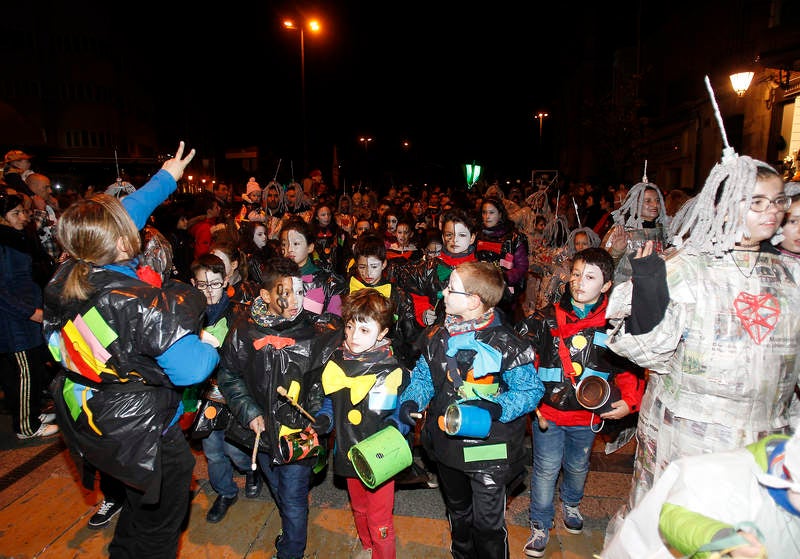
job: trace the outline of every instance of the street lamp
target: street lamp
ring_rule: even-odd
[[[540,112],[533,116],[535,118],[539,120],[539,140],[541,145],[542,140],[542,136],[543,124],[544,119],[549,116],[549,114],[545,112]]]
[[[359,138],[359,142],[361,142],[364,147],[365,151],[366,154],[368,151],[369,144],[373,141],[373,137],[363,137],[363,136]]]
[[[739,72],[730,75],[730,80],[733,88],[739,97],[743,97],[749,87],[755,72],[749,71],[745,72]]]
[[[301,71],[301,105],[302,121],[303,143],[303,169],[304,173],[308,171],[308,153],[307,130],[306,93],[305,80],[305,60],[304,37],[304,28],[307,27],[312,33],[317,33],[321,30],[321,26],[318,20],[313,19],[308,21],[303,25],[299,24],[293,20],[289,19],[284,19],[283,24],[284,28],[299,31],[300,39]]]
[[[370,143],[375,140],[369,136],[362,136],[357,139],[364,146],[365,153],[362,170],[367,180],[367,184],[371,186],[368,150]]]

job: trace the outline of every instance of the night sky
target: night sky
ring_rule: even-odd
[[[318,2],[215,2],[209,10],[200,3],[135,3],[122,8],[116,3],[91,2],[93,15],[115,30],[128,50],[127,62],[144,81],[151,81],[159,110],[159,132],[164,145],[180,137],[209,153],[258,145],[267,163],[282,159],[283,172],[294,164],[296,177],[302,176],[302,126],[299,34],[281,28],[283,15],[317,16],[324,24],[322,35],[305,34],[305,66],[309,168],[322,168],[328,176],[335,144],[344,173],[352,177],[367,162],[376,168],[401,167],[407,162],[419,168],[459,173],[460,165],[474,160],[496,175],[529,173],[539,152],[547,152],[553,137],[547,128],[559,125],[555,103],[563,96],[564,77],[571,75],[578,60],[589,56],[607,65],[614,47],[635,41],[636,0],[600,3],[495,1],[478,3],[447,1],[356,1]],[[543,142],[539,144],[539,125],[532,115],[541,110],[553,113],[544,123]],[[375,138],[367,153],[357,139],[364,134]],[[82,2],[62,7],[81,18]],[[260,169],[264,181],[275,170]],[[400,149],[403,140],[411,143],[408,152]]]
[[[368,157],[373,166],[402,166],[406,157],[427,169],[459,170],[461,164],[475,160],[496,173],[529,173],[539,146],[538,123],[532,115],[541,110],[552,111],[551,105],[561,95],[562,76],[568,74],[577,57],[585,56],[587,28],[595,35],[591,56],[608,58],[615,45],[632,41],[635,11],[624,7],[637,2],[628,0],[584,7],[584,3],[482,2],[476,10],[464,2],[382,2],[368,1],[318,2],[315,7],[300,8],[298,3],[232,2],[228,11],[219,6],[211,12],[182,5],[169,7],[170,18],[181,17],[183,24],[173,26],[174,31],[143,47],[156,59],[175,61],[162,67],[174,85],[158,93],[162,106],[168,109],[161,121],[167,134],[188,131],[200,144],[217,150],[258,145],[264,155],[282,159],[282,171],[294,163],[296,176],[302,164],[302,133],[299,34],[281,28],[283,14],[318,16],[325,28],[320,35],[305,34],[306,92],[310,168],[322,168],[328,176],[333,144],[337,146],[339,162],[352,176]],[[357,139],[365,134],[374,138],[367,153]],[[553,120],[545,120],[543,142],[546,149]],[[155,14],[139,14],[149,26]],[[401,150],[401,141],[410,141],[410,151]]]

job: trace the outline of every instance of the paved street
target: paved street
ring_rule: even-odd
[[[76,470],[59,436],[39,441],[18,441],[10,429],[10,415],[0,415],[0,557],[17,559],[40,558],[92,558],[106,556],[114,525],[96,532],[85,527],[102,497],[98,490],[90,492],[79,486]],[[208,484],[205,460],[199,446],[195,445],[196,461],[190,519],[181,540],[179,557],[240,558],[262,559],[271,557],[281,521],[266,486],[257,499],[244,499],[243,493],[222,522],[209,525],[204,517],[216,496]],[[605,456],[599,443],[595,448],[585,499],[581,507],[587,525],[582,535],[572,535],[563,530],[558,519],[545,558],[590,558],[601,549],[605,525],[627,496],[633,445],[628,445],[613,455]],[[440,491],[422,486],[402,486],[396,492],[395,519],[399,559],[449,557],[449,535]],[[310,558],[349,558],[356,544],[356,536],[343,485],[328,470],[311,492],[310,532],[306,556]],[[528,536],[529,479],[509,500],[507,511],[512,558],[524,558],[522,548]],[[244,475],[236,479],[243,487]]]

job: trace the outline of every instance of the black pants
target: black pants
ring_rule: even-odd
[[[451,529],[451,552],[454,559],[508,559],[508,537],[505,520],[506,494],[506,472],[502,469],[498,472],[464,472],[450,468],[440,463],[438,467],[439,482],[443,493]]]
[[[162,474],[159,503],[149,505],[142,504],[143,493],[125,485],[126,498],[120,514],[113,539],[109,546],[109,554],[112,559],[175,559],[182,525],[189,511],[190,493],[190,486],[195,460],[190,448],[179,426],[175,423],[162,438],[161,460]]]
[[[6,353],[0,354],[0,382],[4,392],[7,405],[12,414],[12,425],[15,432],[28,436],[33,435],[39,428],[41,424],[38,418],[41,412],[41,405],[42,387],[46,380],[45,356],[46,346],[43,344],[32,348],[12,353]]]

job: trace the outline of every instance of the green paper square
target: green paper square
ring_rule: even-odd
[[[492,460],[507,460],[507,447],[506,443],[501,443],[499,444],[486,445],[478,446],[466,447],[463,449],[464,453],[464,461],[468,463],[472,462]]]
[[[104,320],[95,307],[93,307],[83,315],[83,319],[92,332],[103,346],[107,348],[111,343],[117,339],[118,335]]]

